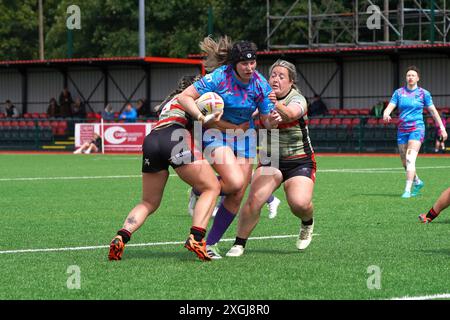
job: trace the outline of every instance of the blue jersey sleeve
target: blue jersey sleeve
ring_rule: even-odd
[[[426,90],[424,90],[424,105],[425,107],[429,107],[433,105],[433,102],[430,92]]]
[[[221,78],[222,72],[221,68],[219,68],[214,71],[214,72],[207,74],[198,81],[193,84],[198,93],[201,95],[207,92],[215,92],[222,78],[222,76]]]
[[[394,105],[398,106],[399,95],[399,91],[398,93],[399,90],[396,90],[393,95],[390,101],[390,103],[394,104]]]

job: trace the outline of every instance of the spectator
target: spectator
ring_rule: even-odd
[[[112,104],[107,104],[105,108],[102,112],[101,115],[104,121],[114,121],[114,114],[113,109],[111,105]]]
[[[378,103],[373,106],[370,112],[370,115],[372,115],[378,118],[382,118],[384,110],[386,107],[388,105],[384,103],[386,102],[380,101]]]
[[[60,108],[55,98],[53,97],[52,97],[49,102],[49,104],[47,110],[47,114],[49,118],[58,117],[60,114]]]
[[[446,149],[445,144],[445,142],[443,138],[441,129],[437,124],[435,128],[436,134],[435,148],[434,151],[436,153],[445,153]],[[441,120],[444,127],[446,127],[446,124],[447,122],[445,118],[443,113],[441,113]]]
[[[83,145],[72,153],[77,154],[85,153],[83,154],[89,154],[92,152],[100,152],[102,148],[102,140],[101,136],[96,133],[95,132],[91,140],[82,144]]]
[[[73,102],[73,100],[71,96],[71,94],[67,87],[65,87],[61,93],[59,97],[60,112],[60,116],[65,117],[70,117],[71,115],[71,106]]]
[[[144,98],[137,100],[137,108],[136,106],[137,113],[139,117],[149,117],[150,115],[150,106],[148,102],[145,98]]]
[[[135,109],[132,107],[131,103],[127,103],[124,111],[120,114],[119,119],[121,120],[125,120],[125,122],[136,122],[137,117],[137,113]]]
[[[85,105],[78,96],[73,104],[72,102],[71,109],[71,111],[72,117],[76,118],[85,119],[86,117],[86,110]]]
[[[6,117],[11,118],[18,118],[20,115],[17,109],[12,103],[9,99],[5,101],[6,106],[5,107],[5,113]]]
[[[326,104],[322,101],[321,97],[317,94],[315,94],[309,108],[308,115],[310,117],[321,115],[325,115],[328,114],[328,110]]]

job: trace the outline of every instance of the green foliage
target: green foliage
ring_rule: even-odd
[[[216,38],[225,34],[236,40],[244,39],[254,41],[260,50],[267,48],[267,0],[146,0],[146,55],[158,56],[184,57],[191,53],[199,53],[198,43],[209,33],[208,26],[212,24],[213,30],[212,35]],[[137,56],[139,49],[138,29],[139,8],[137,0],[44,0],[44,11],[45,58],[65,58],[68,54],[67,8],[71,5],[79,5],[81,12],[81,30],[72,30],[73,48],[73,58],[88,57]],[[12,1],[4,0],[0,2],[0,60],[37,59],[39,55],[38,26],[38,1],[34,0]],[[270,38],[270,45],[308,44],[308,19],[270,20],[271,31],[280,23],[276,31]],[[352,35],[344,31],[343,25],[328,18],[316,22],[320,27],[319,42],[329,42],[338,37],[338,42],[353,42]],[[349,0],[340,1],[322,0],[312,2],[312,14],[325,13],[344,13],[353,11],[354,2]],[[270,16],[283,17],[293,4],[293,0],[270,0]],[[373,31],[361,27],[359,35],[361,41],[370,41],[374,37],[381,40],[383,30]],[[307,1],[299,1],[288,14],[292,16],[308,15]],[[417,26],[404,26],[405,39],[417,39]],[[422,28],[422,36],[425,40],[429,34],[430,27],[424,24]],[[436,0],[436,5],[443,9],[443,0]],[[364,13],[366,7],[360,2],[359,11]],[[379,0],[373,2],[383,8],[383,2]],[[396,3],[391,3],[390,10],[396,10]],[[391,39],[396,39],[396,35],[391,31]],[[207,15],[210,8],[213,16]]]
[[[188,0],[169,0],[165,1],[152,1],[147,3],[146,14],[146,28],[147,32],[146,37],[147,55],[160,56],[185,57],[188,53],[198,52],[198,44],[200,40],[207,35],[208,6],[205,1],[197,0],[192,1]]]
[[[8,60],[35,59],[39,57],[38,26],[37,1],[32,0],[16,1],[8,0],[0,2],[0,60]]]

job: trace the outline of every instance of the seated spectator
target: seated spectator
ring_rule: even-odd
[[[384,109],[387,107],[387,104],[384,103],[386,102],[380,101],[378,103],[373,106],[370,112],[370,115],[372,115],[378,118],[382,118],[383,116]]]
[[[437,125],[436,125],[435,129],[436,135],[435,133],[436,138],[435,143],[435,147],[434,152],[437,153],[445,153],[446,149],[445,145],[445,141],[443,140],[441,130],[439,126]],[[446,127],[447,120],[445,118],[443,113],[441,111],[441,119],[444,127]]]
[[[72,117],[82,119],[86,118],[86,110],[85,105],[78,96],[73,104],[72,102],[71,109],[71,111]]]
[[[318,94],[315,94],[311,103],[308,109],[308,116],[311,117],[320,115],[324,115],[328,114],[328,109],[326,105]]]
[[[101,136],[96,133],[95,132],[91,140],[82,144],[83,145],[72,153],[77,154],[85,153],[83,154],[89,154],[92,152],[100,152],[102,149],[102,140]]]
[[[127,103],[124,111],[119,115],[119,119],[121,120],[125,120],[125,122],[136,122],[137,118],[137,114],[136,110],[132,107],[131,103]]]
[[[149,117],[150,115],[150,106],[148,102],[145,98],[137,100],[137,104],[136,109],[139,117]]]
[[[17,109],[12,103],[9,99],[5,101],[6,106],[5,107],[5,113],[6,117],[11,118],[18,118],[20,115]]]
[[[56,117],[58,117],[60,114],[60,108],[55,98],[51,98],[47,109],[47,114],[49,118]]]
[[[71,94],[67,87],[65,87],[61,93],[59,97],[60,112],[60,116],[65,117],[70,117],[71,115],[71,106],[73,102],[73,100],[71,96]]]
[[[114,121],[114,114],[113,109],[111,105],[112,104],[107,104],[104,110],[102,111],[101,116],[102,117],[104,121]]]

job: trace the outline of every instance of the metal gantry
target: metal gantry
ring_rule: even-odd
[[[288,7],[282,8],[275,6],[274,1],[266,0],[266,46],[266,50],[349,46],[429,44],[447,43],[450,26],[450,12],[447,8],[446,0],[401,0],[397,1],[379,0],[364,0],[342,1],[323,0],[319,1],[295,1]],[[285,37],[289,33],[292,37]]]

